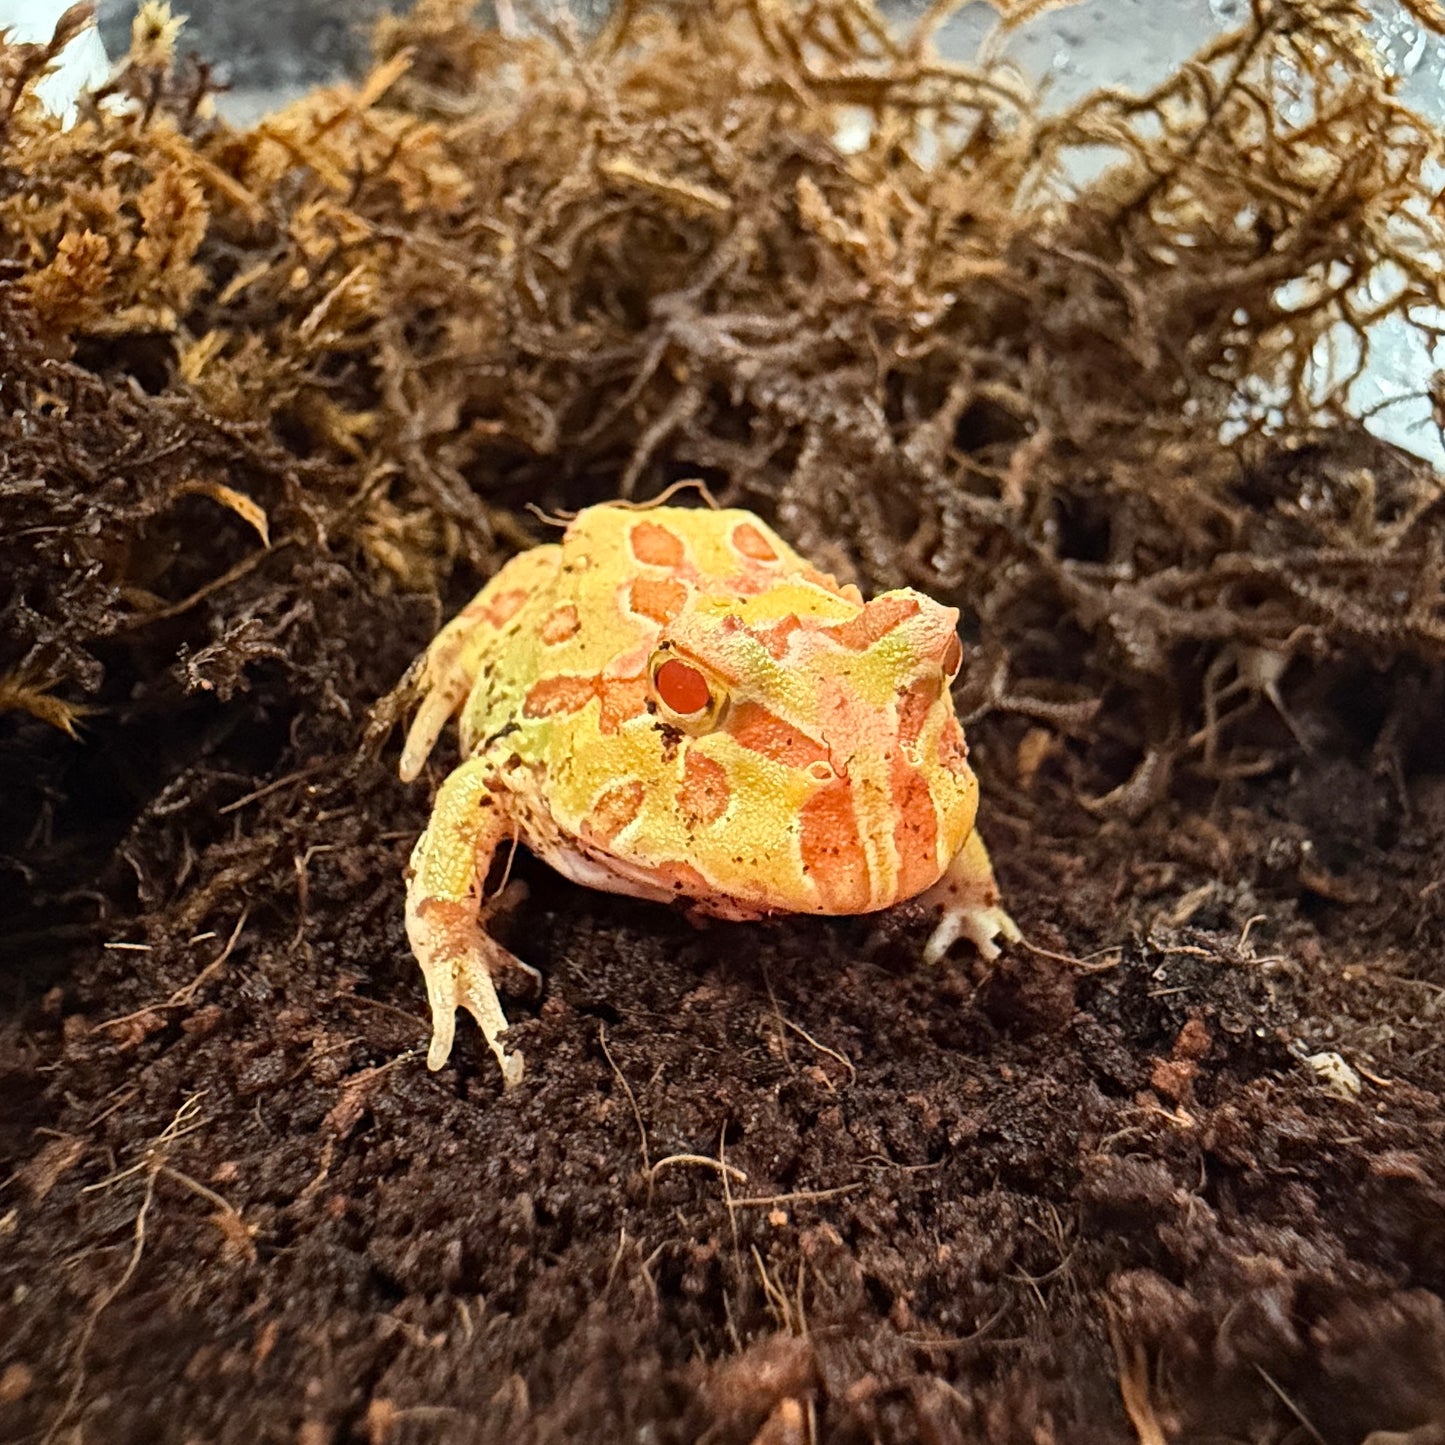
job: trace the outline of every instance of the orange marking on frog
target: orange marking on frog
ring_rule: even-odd
[[[597,693],[598,678],[560,675],[542,679],[535,683],[527,693],[523,707],[524,717],[537,718],[580,712]]]
[[[800,576],[806,581],[834,595],[842,596],[842,590],[835,577],[806,564],[800,571]]]
[[[731,535],[732,545],[739,554],[750,559],[761,562],[774,562],[778,561],[776,551],[758,529],[749,523],[743,523],[735,527]]]
[[[800,843],[803,866],[816,887],[823,909],[832,913],[852,913],[867,909],[871,894],[867,860],[854,809],[851,786],[841,778],[817,792],[800,810]]]
[[[782,618],[768,626],[751,629],[754,636],[775,660],[782,661],[786,656],[790,640],[802,627],[801,619],[790,615]]]
[[[487,599],[484,605],[477,606],[475,611],[464,609],[463,615],[473,616],[498,628],[502,627],[516,615],[526,601],[528,594],[524,589],[509,589]]]
[[[787,721],[754,702],[744,701],[734,708],[726,724],[729,733],[739,745],[777,762],[796,768],[805,767],[811,763],[828,761],[828,754],[825,748]]]
[[[692,865],[680,860],[663,860],[654,864],[654,871],[661,881],[681,895],[697,898],[705,898],[715,891],[708,879]]]
[[[898,856],[898,891],[900,896],[907,897],[920,893],[935,882],[939,871],[937,857],[937,817],[926,779],[919,770],[908,763],[901,752],[895,752],[890,759],[890,786],[894,807],[894,840]]]
[[[917,615],[921,609],[915,599],[884,596],[867,603],[859,614],[845,622],[821,629],[844,647],[859,651],[866,650],[907,619]]]
[[[636,559],[644,564],[668,567],[676,567],[681,565],[684,559],[684,544],[676,534],[659,524],[649,521],[641,521],[632,528],[629,537],[631,551]]]
[[[938,678],[927,677],[917,681],[904,690],[900,696],[898,707],[898,724],[900,741],[907,746],[916,746],[930,710],[941,696],[941,682]]]
[[[615,735],[622,723],[645,712],[649,688],[645,677],[584,677],[565,675],[539,680],[527,693],[523,707],[523,715],[532,719],[580,712],[595,698],[599,700],[598,731],[606,735]]]
[[[633,612],[664,624],[673,620],[682,610],[686,603],[688,594],[685,585],[674,579],[637,578],[630,583],[628,591],[628,605]]]
[[[603,793],[589,813],[584,823],[590,840],[607,847],[640,813],[646,797],[646,786],[638,779],[628,783],[617,785]]]
[[[561,606],[548,615],[541,628],[541,635],[543,642],[549,645],[556,645],[568,640],[576,634],[580,628],[580,620],[576,606],[569,603]]]
[[[709,825],[720,819],[726,811],[731,797],[731,791],[726,771],[722,766],[694,749],[688,752],[684,764],[683,779],[678,791],[678,803],[692,828]]]
[[[939,758],[942,766],[956,775],[962,776],[967,773],[967,747],[962,729],[956,718],[951,716],[946,721],[939,740]]]
[[[851,583],[840,584],[832,574],[825,573],[809,565],[804,565],[799,574],[803,580],[834,595],[862,605],[862,596],[857,586]]]
[[[627,677],[604,677],[597,680],[597,695],[600,701],[598,728],[603,735],[615,735],[623,723],[645,713],[650,689],[646,678],[642,676]]]

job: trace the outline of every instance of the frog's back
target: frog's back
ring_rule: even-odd
[[[693,597],[702,592],[754,595],[775,585],[781,577],[811,568],[753,514],[740,510],[712,510],[660,507],[644,510],[605,503],[582,511],[564,535],[550,613],[539,630],[545,652],[538,673],[599,677],[642,676],[649,653],[663,627],[675,619]]]
[[[809,565],[756,515],[741,509],[712,509],[668,507],[636,508],[618,504],[602,504],[584,510],[573,520],[563,539],[564,562],[589,556],[613,573],[674,573],[704,577],[722,589],[734,578],[742,591],[752,590],[760,582],[759,566],[786,572],[806,569]]]

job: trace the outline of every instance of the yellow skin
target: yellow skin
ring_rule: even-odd
[[[871,600],[815,570],[749,511],[598,506],[582,511],[558,543],[514,557],[436,638],[415,666],[420,707],[406,740],[399,772],[408,782],[418,775],[447,720],[457,713],[464,762],[444,781],[407,873],[407,933],[426,979],[434,1026],[427,1066],[438,1070],[450,1055],[459,1006],[476,1018],[510,1085],[521,1077],[522,1058],[499,1041],[506,1027],[493,976],[521,964],[485,931],[494,903],[481,895],[496,850],[520,840],[569,878],[593,887],[656,900],[686,899],[696,913],[738,920],[782,913],[865,914],[917,896],[942,911],[923,958],[937,962],[958,937],[969,937],[986,958],[1019,932],[1001,907],[987,854],[974,826],[978,792],[948,688],[961,660],[956,613],[907,588]]]

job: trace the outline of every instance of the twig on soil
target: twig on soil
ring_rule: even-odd
[[[101,1297],[87,1316],[75,1348],[71,1387],[60,1409],[43,1438],[42,1445],[47,1445],[56,1438],[78,1400],[86,1379],[85,1356],[101,1313],[116,1299],[129,1283],[139,1265],[146,1241],[146,1220],[153,1198],[158,1170],[153,1170],[147,1178],[145,1190],[133,1227],[134,1244],[129,1259],[120,1277]]]
[[[183,1007],[191,1003],[196,993],[205,982],[225,965],[237,945],[248,916],[249,908],[244,907],[228,940],[220,954],[200,971],[189,983],[176,990],[165,1002],[146,1005],[125,1015],[102,1021],[97,1027],[103,1029],[118,1027],[149,1014],[167,1009]]]
[[[850,1085],[857,1080],[857,1069],[846,1055],[820,1042],[801,1026],[779,1013],[778,1017],[782,1023],[820,1052],[834,1058],[848,1071]]]
[[[739,1249],[736,1215],[728,1174],[728,1167],[725,1162],[726,1121],[720,1129],[718,1156],[720,1168],[725,1208],[727,1212],[734,1253],[736,1255]]]
[[[783,1015],[766,968],[763,968],[764,980],[773,1009],[774,1014],[781,1026],[791,1030],[817,1050],[837,1060],[848,1072],[850,1085],[856,1082],[857,1076],[856,1068],[847,1056],[821,1043],[802,1027]],[[783,1057],[788,1058],[786,1043],[782,1042]],[[831,1090],[831,1081],[827,1081]]]
[[[1263,1367],[1257,1364],[1254,1368],[1270,1389],[1286,1407],[1317,1445],[1326,1445],[1325,1439],[1301,1409]]]
[[[114,1092],[107,1107],[84,1125],[87,1132],[93,1131],[107,1118],[133,1100],[140,1092],[137,1086],[127,1084]]]
[[[201,986],[225,965],[235,948],[247,921],[249,906],[243,908],[235,926],[222,951],[214,961],[203,969],[191,982],[175,992],[167,1002],[165,1007],[183,1006],[190,1003]]]
[[[653,1183],[661,1170],[666,1166],[677,1164],[695,1165],[714,1169],[725,1175],[744,1183],[748,1181],[746,1173],[718,1159],[691,1153],[682,1153],[663,1157],[649,1168],[649,1184]]]
[[[362,1070],[345,1081],[339,1090],[337,1101],[328,1112],[323,1121],[325,1136],[317,1171],[298,1196],[298,1200],[308,1199],[317,1191],[328,1177],[338,1143],[344,1140],[361,1117],[373,1087],[384,1074],[419,1056],[423,1051],[413,1048],[402,1051],[382,1065]]]
[[[309,889],[309,864],[313,857],[339,851],[340,844],[312,844],[307,847],[304,854],[293,854],[293,865],[296,881],[297,905],[297,926],[291,941],[291,947],[298,947],[303,940],[308,921]]]
[[[738,1197],[731,1200],[733,1207],[763,1207],[800,1202],[815,1202],[848,1195],[866,1187],[864,1181],[856,1181],[846,1185],[816,1190],[804,1190],[771,1195]]]
[[[1149,1396],[1146,1359],[1143,1343],[1136,1339],[1126,1343],[1113,1306],[1108,1306],[1108,1330],[1116,1361],[1119,1390],[1125,1410],[1134,1429],[1140,1445],[1168,1445],[1168,1441]]]
[[[194,1119],[205,1094],[203,1090],[188,1096],[179,1107],[168,1125],[145,1150],[141,1158],[134,1164],[82,1189],[81,1193],[95,1192],[111,1187],[127,1178],[146,1170],[154,1171],[166,1162],[166,1146],[204,1127],[207,1121]]]
[[[1036,1275],[1022,1269],[1009,1273],[1006,1277],[1028,1285],[1033,1291],[1041,1306],[1046,1308],[1040,1285],[1067,1273],[1079,1246],[1077,1237],[1070,1243],[1069,1232],[1055,1206],[1050,1205],[1049,1210],[1052,1221],[1052,1228],[1046,1231],[1037,1221],[1030,1219],[1025,1222],[1050,1243],[1059,1253],[1059,1262],[1041,1274]]]
[[[899,1335],[900,1339],[917,1348],[925,1350],[949,1350],[966,1347],[979,1341],[1003,1318],[1010,1308],[1011,1300],[1005,1300],[987,1319],[968,1335],[961,1336],[930,1338],[914,1334]]]
[[[315,763],[309,766],[293,771],[282,777],[274,780],[217,809],[217,816],[224,816],[262,799],[289,785],[314,775],[324,769],[325,763]]]
[[[117,626],[117,631],[146,628],[155,623],[180,616],[207,598],[237,582],[282,550],[297,545],[300,539],[293,537],[281,538],[270,550],[250,554],[224,573],[212,579],[186,597],[151,611],[136,612],[122,618]]]
[[[599,1022],[599,1042],[605,1056],[629,1101],[639,1133],[643,1172],[653,1176],[653,1171],[649,1159],[649,1153],[645,1125],[633,1089],[615,1061],[608,1046],[606,1024]]]
[[[1267,921],[1269,915],[1261,913],[1253,915],[1245,921],[1236,945],[1236,951],[1242,954],[1254,925],[1260,922]]]
[[[623,1256],[630,1238],[624,1225],[619,1229],[619,1240],[610,1264],[607,1277],[602,1293],[605,1295],[610,1288],[615,1278]]]
[[[750,1247],[770,1309],[785,1333],[800,1338],[807,1338],[809,1332],[803,1298],[805,1264],[801,1256],[798,1263],[798,1277],[796,1289],[796,1299],[790,1298],[786,1291],[771,1278],[756,1244]]]
[[[245,1222],[239,1212],[223,1197],[203,1184],[171,1166],[162,1164],[155,1171],[155,1176],[163,1176],[183,1186],[216,1207],[218,1214],[212,1218],[228,1243],[236,1246],[249,1262],[254,1262],[256,1258],[254,1239],[255,1228]]]
[[[652,1298],[654,1310],[660,1308],[660,1297],[656,1282],[653,1277],[651,1271],[652,1265],[661,1255],[667,1246],[666,1241],[656,1247],[648,1256],[639,1261],[639,1269],[643,1279],[647,1286]]]
[[[219,1196],[169,1167],[166,1160],[166,1148],[177,1140],[203,1126],[205,1121],[193,1122],[204,1095],[203,1091],[186,1097],[162,1133],[146,1148],[140,1161],[127,1169],[112,1174],[80,1191],[87,1193],[110,1187],[142,1171],[146,1173],[145,1191],[134,1224],[134,1244],[126,1267],[119,1279],[101,1297],[88,1315],[76,1343],[71,1387],[57,1415],[43,1438],[43,1445],[49,1445],[67,1420],[79,1397],[86,1378],[85,1355],[100,1315],[120,1294],[131,1280],[140,1262],[146,1240],[146,1221],[154,1196],[157,1177],[164,1173],[195,1189],[233,1215],[236,1211]]]
[[[1067,964],[1087,974],[1102,972],[1118,967],[1123,958],[1118,948],[1108,948],[1083,958],[1048,950],[1031,942],[1025,936],[1017,940],[1029,951],[1037,955]],[[1095,957],[1105,960],[1098,963],[1089,962]]]

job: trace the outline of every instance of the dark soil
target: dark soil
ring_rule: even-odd
[[[696,168],[641,187],[648,270],[627,238],[590,241],[546,167],[572,163],[557,135],[591,104],[642,104],[622,45],[539,87],[505,129],[505,196],[546,192],[549,218],[516,242],[562,299],[489,332],[449,294],[465,247],[493,244],[512,200],[471,231],[368,133],[357,154],[385,174],[373,191],[337,162],[252,169],[267,144],[204,128],[183,80],[138,66],[126,84],[180,118],[170,139],[130,120],[62,144],[24,120],[0,199],[39,236],[1,271],[0,898],[0,1440],[350,1442],[1249,1442],[1438,1445],[1445,1436],[1445,676],[1441,480],[1339,416],[1296,419],[1221,447],[1217,417],[1170,408],[1175,364],[1218,402],[1243,354],[1201,309],[1207,266],[1187,297],[1200,348],[1119,380],[1113,340],[1144,353],[1180,319],[1093,284],[1134,235],[1080,205],[1053,236],[991,248],[1017,269],[984,304],[901,333],[887,276],[861,281],[825,250],[840,233],[781,210],[763,253],[789,287],[716,265]],[[522,504],[558,509],[697,473],[870,585],[910,580],[966,607],[972,650],[959,690],[1001,886],[1029,941],[988,966],[963,951],[933,971],[916,963],[928,921],[911,915],[696,928],[666,909],[584,891],[519,857],[528,893],[501,931],[546,978],[539,997],[507,999],[528,1076],[512,1093],[467,1022],[446,1070],[425,1070],[425,995],[402,930],[402,868],[429,798],[395,779],[397,742],[376,702],[500,555],[543,530]],[[848,175],[789,97],[748,74],[754,169],[707,175],[767,207],[766,165],[842,188]],[[417,249],[390,252],[384,289],[341,293],[367,243],[303,231],[333,175],[356,216],[407,215]],[[416,110],[434,118],[495,62],[489,41],[430,52],[420,27]],[[265,199],[259,216],[210,172],[204,217],[184,188],[147,189],[182,144]],[[1347,222],[1289,218],[1311,260],[1361,242],[1365,189],[1338,200]],[[736,284],[757,304],[827,315],[779,340],[724,291]],[[104,261],[56,248],[66,205],[111,237]],[[946,384],[966,346],[1008,372],[980,399]],[[491,166],[497,149],[460,121],[448,164]],[[111,152],[124,206],[86,199],[82,181]],[[679,120],[689,167],[716,161],[701,130]],[[154,262],[160,213],[191,239]],[[209,333],[230,338],[206,372],[189,349]],[[637,122],[639,153],[672,133]],[[275,270],[234,290],[259,255]]]
[[[1001,883],[1031,941],[1060,955],[1018,948],[993,968],[964,957],[928,973],[914,962],[923,926],[907,917],[696,929],[669,911],[580,891],[532,864],[511,942],[547,975],[543,998],[510,1009],[530,1073],[509,1095],[472,1031],[439,1076],[424,1070],[424,995],[401,928],[401,866],[427,801],[369,760],[351,774],[365,807],[333,829],[313,815],[297,834],[287,883],[211,909],[205,931],[121,929],[109,945],[20,951],[3,1040],[3,1153],[16,1162],[6,1209],[0,1436],[31,1439],[64,1418],[110,1440],[752,1440],[823,1440],[1128,1439],[1160,1439],[1295,1439],[1304,1419],[1328,1442],[1445,1424],[1445,1054],[1441,1050],[1445,777],[1368,772],[1331,749],[1309,754],[1288,776],[1220,788],[1197,808],[1168,807],[1140,825],[1099,825],[1045,769],[1028,789],[1017,780],[1018,726],[985,722],[972,733]],[[239,839],[302,811],[305,775],[228,813]],[[1365,1072],[1359,1097],[1339,1097],[1299,1055],[1333,1050]],[[427,627],[394,615],[402,634],[367,667],[378,690]],[[216,801],[242,801],[262,779],[218,779]],[[1338,712],[1297,715],[1301,729],[1331,730]]]

